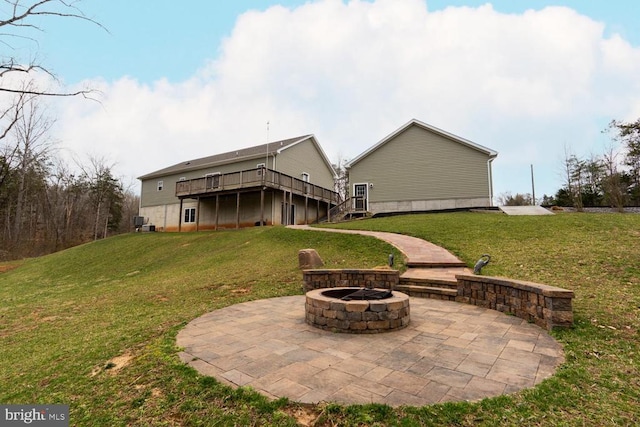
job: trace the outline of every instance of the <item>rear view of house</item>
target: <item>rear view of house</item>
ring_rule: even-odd
[[[179,163],[139,177],[142,182],[140,215],[158,231],[190,231],[278,224],[307,224],[327,217],[330,209],[338,203],[338,194],[334,192],[335,173],[326,155],[313,135],[307,135]]]
[[[414,119],[409,122],[348,163],[347,167],[351,199],[346,202],[342,212],[365,212],[373,214],[470,208],[491,206],[493,194],[492,183],[492,161],[498,156],[495,151],[427,124]]]

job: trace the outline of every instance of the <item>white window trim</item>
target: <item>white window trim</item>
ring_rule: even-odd
[[[157,191],[162,191],[164,187],[164,183],[163,180],[158,180],[157,183]]]
[[[188,208],[184,208],[183,217],[185,225],[186,224],[192,224],[196,222],[197,220],[197,215],[196,208],[194,207],[186,207]],[[191,221],[191,220],[192,215],[193,217],[193,221]],[[193,216],[192,214],[191,216],[191,211],[193,211]],[[189,212],[189,214],[187,217],[187,212]]]
[[[302,180],[307,183],[310,182],[310,174],[307,172],[302,172]]]

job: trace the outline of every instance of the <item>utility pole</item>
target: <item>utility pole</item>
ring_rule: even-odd
[[[533,164],[531,164],[531,176],[532,194],[532,205],[534,206],[536,205],[535,188],[534,179]]]

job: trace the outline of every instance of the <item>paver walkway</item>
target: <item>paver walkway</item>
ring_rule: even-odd
[[[294,229],[365,235],[383,240],[395,247],[404,254],[406,264],[408,268],[402,275],[402,277],[421,279],[431,279],[455,281],[455,274],[471,274],[472,270],[466,267],[465,263],[445,249],[427,241],[414,237],[395,233],[360,230],[351,230],[311,227],[304,225],[287,227]]]
[[[508,393],[533,386],[553,374],[557,366],[564,360],[562,348],[546,331],[521,319],[491,310],[453,302],[429,299],[411,298],[411,324],[403,330],[373,335],[338,334],[318,329],[305,323],[304,296],[289,296],[239,304],[214,311],[192,321],[178,334],[177,345],[183,348],[179,358],[203,374],[212,376],[232,386],[250,386],[271,398],[284,397],[307,403],[329,401],[348,404],[377,402],[394,406],[405,405],[418,406],[447,401],[472,400]],[[439,270],[460,271],[460,261],[444,249],[416,238],[388,233],[356,232],[382,238],[400,249],[406,257],[409,265],[434,266],[430,268],[409,268],[416,274],[432,274]],[[445,262],[454,263],[452,267],[435,267]],[[331,230],[337,232],[354,232],[345,230]]]

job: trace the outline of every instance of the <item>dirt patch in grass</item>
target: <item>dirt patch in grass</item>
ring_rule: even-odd
[[[104,371],[108,372],[111,375],[117,375],[122,369],[130,364],[134,357],[133,355],[127,352],[119,356],[114,357],[101,366],[97,366],[93,369],[89,375],[93,377]]]
[[[309,427],[312,426],[316,426],[319,418],[320,414],[315,405],[296,405],[291,407],[285,408],[283,409],[285,413],[294,418],[295,418],[299,426]]]
[[[0,273],[4,273],[14,269],[18,268],[18,265],[0,265]]]
[[[122,369],[128,365],[129,365],[133,358],[132,354],[126,353],[116,357],[112,359],[106,364],[105,369],[109,371],[110,374],[115,375]]]

